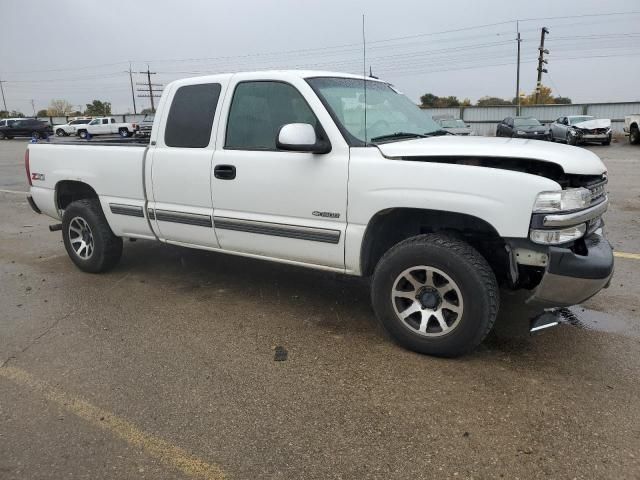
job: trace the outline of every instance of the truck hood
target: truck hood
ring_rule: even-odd
[[[594,119],[574,124],[571,126],[583,129],[587,129],[592,130],[590,129],[611,128],[611,119]]]
[[[583,148],[548,142],[511,138],[501,138],[473,136],[442,136],[404,140],[376,145],[385,157],[397,159],[413,159],[435,157],[486,157],[512,159],[526,159],[554,163],[561,167],[566,174],[594,175],[600,175],[606,172],[606,167],[597,155]]]

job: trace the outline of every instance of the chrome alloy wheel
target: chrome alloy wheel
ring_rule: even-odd
[[[92,256],[94,249],[94,238],[89,224],[81,217],[74,217],[69,224],[69,229],[68,233],[69,237],[69,241],[76,255],[83,260],[87,260]]]
[[[416,334],[427,337],[438,337],[449,333],[458,326],[463,314],[463,298],[459,287],[447,274],[440,270],[429,266],[415,266],[402,271],[394,281],[391,294],[391,299],[395,313],[404,326]]]

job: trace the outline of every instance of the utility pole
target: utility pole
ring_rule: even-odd
[[[0,80],[0,91],[2,95],[2,97],[4,108],[5,111],[9,111],[7,109],[6,103],[3,86],[4,81]]]
[[[544,54],[549,54],[548,50],[544,48],[545,37],[549,32],[548,27],[543,27],[541,31],[541,36],[540,45],[538,49],[539,51],[538,63],[537,72],[537,78],[535,98],[535,104],[538,104],[542,83],[541,84],[542,77],[542,73],[548,73],[548,71],[544,68],[544,64],[549,63],[544,58]]]
[[[146,86],[146,88],[136,90],[143,92],[148,92],[148,94],[138,94],[138,97],[146,98],[146,97],[150,98],[152,113],[155,113],[155,109],[154,98],[160,97],[161,89],[155,89],[155,92],[153,87],[162,87],[162,84],[153,84],[151,81],[151,75],[155,75],[157,72],[151,72],[148,65],[147,71],[139,72],[137,73],[142,74],[146,74],[148,81],[145,83],[137,83],[137,85]]]
[[[516,87],[516,98],[517,112],[517,116],[520,116],[521,112],[520,97],[520,70],[521,48],[521,36],[519,30],[519,23],[520,22],[516,21],[517,31],[517,64]]]
[[[36,115],[34,99],[31,99],[31,103],[33,112],[33,116],[35,119]]]
[[[134,114],[137,114],[135,96],[133,83],[132,76],[131,62],[129,62],[129,69],[128,71],[130,79],[131,91],[133,104]]]

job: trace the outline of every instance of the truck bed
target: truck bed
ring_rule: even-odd
[[[143,186],[143,164],[147,146],[141,142],[105,140],[103,141],[87,141],[28,144],[29,164],[33,184],[31,192],[36,205],[45,213],[55,217],[59,217],[57,201],[55,191],[59,182],[81,182],[91,187],[100,198],[106,215],[109,216],[109,203],[143,206],[145,200]]]

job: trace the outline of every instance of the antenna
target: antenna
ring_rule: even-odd
[[[363,51],[363,75],[364,97],[364,124],[365,142],[365,146],[368,142],[367,131],[367,93],[366,70],[366,47],[365,24],[365,16],[363,13],[362,18],[362,29]]]

